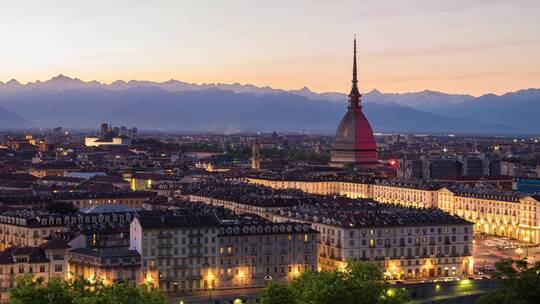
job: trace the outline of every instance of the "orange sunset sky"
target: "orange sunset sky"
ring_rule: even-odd
[[[428,89],[454,93],[483,94],[489,92],[498,93],[540,86],[540,1],[479,0],[335,1],[279,1],[203,1],[95,1],[21,1],[0,1],[0,82],[14,78],[22,82],[48,79],[60,73],[85,80],[108,82],[133,79],[163,81],[171,79],[193,82],[249,83],[287,89],[296,89],[306,86],[315,91],[348,91],[350,84],[353,34],[358,36],[359,84],[362,92],[376,88],[385,92],[407,92]]]

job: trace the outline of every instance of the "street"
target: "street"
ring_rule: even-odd
[[[494,270],[494,266],[496,262],[504,258],[509,258],[518,259],[526,257],[528,254],[528,262],[533,263],[540,260],[540,247],[518,241],[502,237],[475,235],[474,244],[475,271],[479,276],[490,271],[490,270]]]

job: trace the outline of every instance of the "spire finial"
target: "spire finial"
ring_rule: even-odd
[[[353,64],[353,85],[354,87],[357,83],[357,69],[356,52],[356,33],[354,36],[354,47]]]
[[[350,99],[350,103],[349,107],[354,108],[359,107],[360,99],[361,95],[359,92],[357,84],[358,83],[357,76],[357,70],[356,49],[356,33],[354,36],[354,41],[353,62],[353,73],[352,86],[351,91],[349,95]]]

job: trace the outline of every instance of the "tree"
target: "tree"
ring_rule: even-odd
[[[65,280],[58,278],[51,278],[46,285],[42,288],[44,289],[45,299],[46,303],[68,304],[73,302],[74,296],[71,290],[69,282]]]
[[[521,304],[538,303],[540,298],[540,262],[536,262],[534,265],[530,266],[526,260],[503,259],[496,263],[496,270],[492,277],[499,283],[499,288],[495,291],[490,292],[482,296],[478,301],[479,304],[505,304],[503,303]]]
[[[298,304],[314,304],[337,303],[350,303],[352,295],[350,290],[348,289],[344,274],[338,271],[323,271],[319,272],[311,271],[307,271],[291,282],[291,287],[292,289]]]
[[[17,287],[9,289],[10,302],[14,304],[24,304],[28,303],[39,304],[43,304],[47,303],[44,296],[45,292],[42,286],[43,279],[41,278],[34,280],[32,276],[26,275],[27,276],[20,277],[17,281]]]
[[[287,285],[278,283],[269,283],[263,290],[261,294],[261,304],[290,304],[295,302],[291,291]]]
[[[269,285],[264,289],[262,294],[263,304],[281,304],[284,298],[287,303],[296,304],[331,304],[335,303],[346,304],[398,304],[407,302],[408,298],[404,290],[393,288],[384,281],[382,273],[378,266],[369,262],[359,262],[349,261],[344,269],[340,270],[322,271],[307,271],[298,277],[292,280],[288,286],[284,285]]]
[[[362,299],[361,303],[377,303],[396,304],[408,302],[408,297],[405,291],[401,289],[397,289],[384,282],[383,274],[381,270],[376,264],[368,262],[348,262],[345,270],[346,280],[352,293],[353,303],[358,303],[358,299]]]
[[[25,275],[17,280],[17,287],[9,289],[10,299],[11,303],[18,304],[163,304],[168,303],[165,295],[161,290],[142,285],[138,287],[129,282],[124,282],[106,285],[101,281],[98,280],[93,282],[80,277],[72,280],[66,280],[59,278],[51,278],[46,284],[42,278],[35,278],[29,275]]]

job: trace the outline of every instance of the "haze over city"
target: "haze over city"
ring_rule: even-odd
[[[444,1],[415,0],[411,1],[279,1],[262,2],[254,1],[81,1],[3,1],[0,5],[0,33],[4,42],[0,51],[1,81],[6,82],[13,78],[23,82],[44,81],[55,75],[63,74],[89,81],[111,82],[120,79],[163,81],[171,79],[197,83],[247,83],[284,89],[298,89],[305,86],[317,92],[347,92],[350,72],[350,54],[347,48],[354,33],[358,36],[359,83],[362,93],[375,88],[384,92],[412,92],[427,89],[452,93],[464,93],[478,96],[487,93],[499,94],[538,86],[540,82],[540,3],[536,1],[468,1],[464,0]]]

